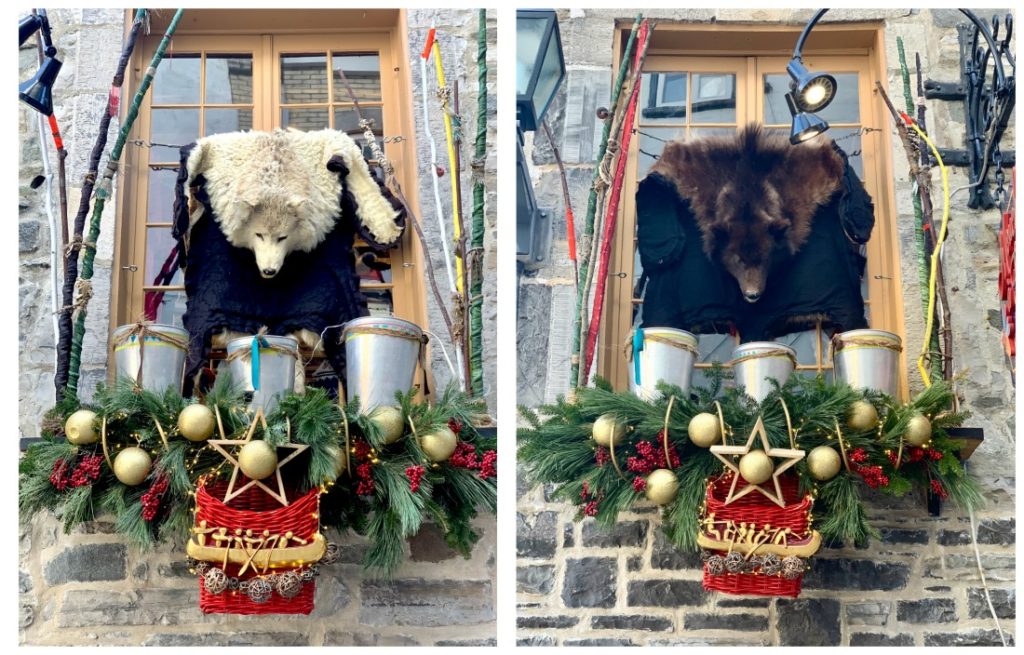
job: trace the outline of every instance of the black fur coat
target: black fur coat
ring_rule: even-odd
[[[743,341],[770,340],[787,333],[810,329],[821,319],[824,327],[840,331],[867,327],[860,286],[866,263],[859,246],[869,239],[874,223],[873,204],[842,150],[832,142],[818,146],[791,146],[752,127],[733,137],[667,145],[662,157],[639,186],[636,198],[638,249],[647,283],[642,312],[643,327],[672,327],[698,333],[725,333],[737,329]],[[722,263],[723,254],[729,241],[740,252],[758,249],[768,277],[762,295],[756,302],[746,302],[736,279]],[[765,230],[758,239],[736,225],[772,219],[773,212],[782,216],[782,229]],[[723,221],[723,190],[737,189],[735,201],[748,209]],[[764,196],[775,196],[775,210],[760,214]]]

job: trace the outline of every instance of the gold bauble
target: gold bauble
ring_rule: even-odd
[[[691,442],[700,447],[707,448],[716,443],[720,438],[721,433],[719,419],[716,415],[706,412],[695,414],[688,424],[688,435]]]
[[[193,442],[201,442],[212,436],[216,426],[216,421],[214,413],[210,408],[202,404],[193,404],[184,408],[179,415],[177,424],[180,434],[186,439]]]
[[[826,481],[831,479],[839,473],[841,466],[841,459],[839,454],[832,448],[828,446],[822,445],[811,450],[807,457],[808,467],[809,471],[814,478],[820,481]]]
[[[932,428],[930,420],[925,415],[917,414],[910,419],[903,439],[909,444],[913,446],[920,447],[925,446],[930,440],[932,436]]]
[[[678,490],[679,484],[677,477],[674,472],[668,469],[658,469],[649,474],[646,480],[645,494],[648,500],[656,504],[661,505],[671,502],[676,496]]]
[[[80,409],[69,416],[64,427],[64,431],[68,441],[77,445],[83,445],[95,443],[98,439],[99,435],[96,427],[97,415],[93,411],[86,409]]]
[[[770,457],[762,450],[752,450],[740,458],[739,463],[739,469],[741,477],[750,484],[760,484],[768,480],[772,475],[774,471],[774,466]]]
[[[420,444],[421,448],[428,458],[433,462],[442,462],[448,460],[450,456],[454,453],[458,443],[458,439],[454,432],[446,426],[441,426],[432,431],[424,434],[420,438]]]
[[[152,463],[149,453],[140,447],[126,447],[119,452],[114,459],[113,470],[115,477],[122,483],[129,486],[135,486],[141,484],[147,477],[150,471]]]
[[[341,476],[348,468],[349,454],[344,448],[339,448],[335,462],[335,472],[336,478]]]
[[[875,429],[877,426],[879,418],[876,408],[869,402],[864,400],[858,400],[853,403],[848,412],[847,419],[847,423],[849,427],[857,431],[869,431]]]
[[[393,406],[378,406],[370,416],[370,420],[377,426],[384,444],[390,444],[399,440],[404,435],[405,422],[401,409]]]
[[[609,413],[600,416],[592,425],[592,436],[594,440],[598,445],[607,447],[620,444],[625,436],[628,427],[618,419],[614,414]]]
[[[238,455],[239,467],[248,478],[255,480],[262,480],[273,474],[278,464],[276,449],[263,440],[255,440],[247,443],[242,447]]]

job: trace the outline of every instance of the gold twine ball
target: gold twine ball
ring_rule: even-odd
[[[378,406],[371,415],[370,419],[377,427],[381,435],[384,444],[390,444],[399,440],[404,435],[405,421],[401,409],[397,407],[389,406]]]
[[[140,447],[126,447],[119,452],[114,459],[113,470],[115,477],[122,483],[128,486],[135,486],[141,484],[147,477],[150,471],[152,463],[149,453]]]
[[[904,437],[905,441],[912,446],[921,447],[927,444],[930,440],[932,436],[932,428],[930,420],[925,415],[917,414],[910,419]]]
[[[77,445],[83,445],[95,443],[98,439],[99,435],[96,428],[97,416],[95,412],[87,409],[80,409],[69,416],[64,427],[64,431],[68,441]]]
[[[826,481],[831,479],[839,473],[841,466],[841,459],[839,454],[832,448],[828,446],[822,445],[811,450],[807,457],[809,471],[814,478],[820,481]]]
[[[592,436],[594,440],[598,445],[606,447],[617,445],[621,443],[626,433],[627,427],[613,414],[608,413],[600,416],[592,425]]]
[[[674,472],[668,469],[658,469],[649,474],[646,480],[645,494],[648,500],[659,505],[663,505],[672,501],[676,496],[678,490],[679,484],[677,477]]]
[[[762,450],[754,450],[740,457],[739,465],[739,469],[741,477],[750,484],[760,484],[768,480],[772,475],[774,470],[774,466],[770,457]]]
[[[711,413],[703,412],[695,415],[690,421],[688,425],[688,435],[691,442],[700,447],[707,448],[714,444],[719,440],[721,432],[719,420],[717,416]]]
[[[262,480],[273,474],[278,464],[276,449],[262,439],[246,443],[241,449],[238,456],[239,467],[248,478],[255,480]]]
[[[177,424],[180,434],[186,439],[192,442],[199,442],[207,440],[214,432],[216,425],[214,412],[208,407],[202,404],[193,404],[184,408],[179,415]]]
[[[847,423],[850,428],[859,431],[867,431],[875,429],[877,426],[879,418],[876,408],[870,403],[864,400],[858,400],[853,403],[848,412],[847,419]]]
[[[421,436],[420,440],[422,449],[428,458],[433,462],[442,462],[447,460],[454,452],[457,446],[458,440],[453,431],[446,426],[441,426],[436,429]]]

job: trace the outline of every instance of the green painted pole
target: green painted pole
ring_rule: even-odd
[[[473,190],[473,202],[469,264],[470,272],[469,306],[470,316],[470,387],[474,396],[483,396],[482,331],[482,259],[484,243],[484,211],[485,189],[483,179],[486,156],[487,110],[487,76],[486,9],[480,9],[478,16],[478,48],[477,57],[478,81],[477,124],[473,167],[477,169]]]

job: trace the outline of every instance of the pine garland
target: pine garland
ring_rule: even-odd
[[[680,483],[676,498],[662,508],[663,528],[668,539],[683,551],[697,552],[698,516],[709,480],[726,470],[708,450],[690,443],[687,427],[697,412],[716,412],[714,401],[720,402],[731,444],[742,444],[760,416],[772,447],[791,447],[780,397],[789,408],[798,447],[806,452],[825,444],[837,449],[836,428],[839,424],[846,449],[857,460],[832,479],[822,483],[811,476],[806,458],[791,469],[798,476],[801,489],[815,495],[814,524],[826,542],[863,544],[879,533],[869,524],[861,495],[862,481],[893,497],[930,491],[951,500],[965,511],[979,507],[984,501],[977,481],[967,474],[958,458],[959,444],[948,437],[947,428],[961,425],[968,414],[947,411],[954,396],[948,384],[938,382],[904,405],[883,394],[858,390],[817,377],[794,376],[759,405],[736,389],[722,389],[728,373],[719,366],[711,370],[706,387],[696,387],[684,395],[679,388],[661,383],[662,399],[648,403],[627,392],[616,393],[602,380],[595,387],[577,390],[575,403],[559,398],[557,403],[534,410],[519,408],[526,425],[518,431],[519,457],[533,483],[554,485],[553,498],[570,501],[578,507],[577,521],[589,515],[605,527],[614,524],[619,514],[644,500],[642,475],[628,469],[629,458],[641,456],[637,445],[647,441],[661,451],[669,398],[675,397],[667,422],[669,444],[680,455],[679,465],[673,469]],[[617,473],[607,448],[597,446],[591,437],[593,421],[609,413],[631,428],[613,453],[624,475]],[[865,399],[876,407],[881,418],[876,429],[857,431],[846,424],[851,404]],[[930,418],[933,432],[929,448],[914,448],[901,441],[911,419],[918,414]]]
[[[486,406],[450,386],[431,406],[415,400],[415,393],[395,396],[406,422],[405,435],[394,444],[386,445],[378,427],[353,401],[342,408],[321,389],[310,389],[303,395],[288,394],[267,418],[267,430],[258,429],[255,437],[274,445],[303,444],[309,448],[281,471],[287,486],[301,493],[320,487],[321,525],[368,536],[371,543],[364,560],[365,568],[391,575],[404,559],[404,542],[430,520],[442,528],[449,546],[468,557],[478,537],[471,524],[479,512],[496,512],[495,439],[482,436],[473,426],[482,424]],[[139,388],[125,378],[97,390],[95,402],[86,407],[70,396],[47,414],[42,441],[29,447],[20,463],[19,500],[20,518],[26,524],[41,512],[51,511],[62,520],[65,532],[104,513],[115,516],[115,530],[143,551],[163,541],[184,541],[192,528],[195,487],[200,479],[226,479],[233,468],[206,442],[191,443],[178,433],[177,417],[188,404],[199,401],[220,414],[227,439],[243,439],[253,419],[225,374],[203,400],[185,399],[171,390],[162,396]],[[107,425],[107,445],[112,460],[123,447],[138,446],[150,452],[154,463],[147,479],[135,488],[120,483],[105,462],[99,465],[99,475],[85,485],[67,481],[78,467],[104,457],[101,443],[75,446],[62,436],[65,419],[80,408],[92,409]],[[459,457],[442,463],[430,463],[415,437],[448,426],[459,435]],[[348,468],[339,465],[346,447],[344,432],[347,417],[349,436]],[[147,502],[154,513],[147,519]],[[165,448],[160,429],[169,441]],[[410,474],[421,476],[415,485]]]

